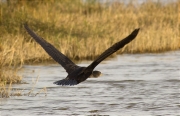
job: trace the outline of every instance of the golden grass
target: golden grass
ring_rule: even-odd
[[[12,83],[21,83],[21,81],[22,77],[18,76],[17,73],[18,68],[16,67],[11,66],[11,64],[10,62],[8,67],[7,64],[9,61],[10,60],[5,57],[8,55],[11,51],[12,53],[11,49],[7,50],[7,51],[1,48],[1,47],[0,45],[1,50],[0,51],[0,98],[6,98],[10,96],[11,95],[15,95],[15,94],[18,95],[17,92],[14,94],[13,94],[11,93],[12,87],[11,88]],[[7,85],[8,84],[10,85]]]
[[[12,84],[12,82],[14,81],[10,80],[10,83],[6,83],[5,81],[0,81],[0,98],[8,98],[14,96],[36,96],[40,94],[45,94],[43,95],[47,96],[47,92],[46,87],[42,88],[42,89],[37,91],[35,87],[38,80],[38,76],[35,81],[34,80],[33,85],[31,89],[30,90],[26,90],[26,91],[22,89],[13,89]],[[21,79],[17,79],[15,80],[19,80]]]
[[[40,94],[45,94],[43,95],[47,96],[47,92],[46,87],[45,87],[38,91],[37,90],[36,91],[34,87],[30,90],[25,91],[20,89],[13,89],[12,87],[12,83],[11,83],[7,85],[6,84],[2,85],[1,84],[0,93],[0,98],[8,98],[14,96],[36,96]]]
[[[118,52],[121,53],[133,53],[156,52],[162,52],[172,50],[176,50],[180,48],[180,43],[178,21],[178,7],[177,3],[173,3],[165,5],[158,3],[148,2],[138,7],[136,7],[131,4],[127,5],[115,3],[111,6],[107,7],[106,6],[94,3],[84,4],[77,0],[73,2],[66,0],[63,2],[59,2],[55,0],[52,0],[41,3],[37,2],[35,6],[33,6],[35,3],[24,1],[17,4],[13,2],[11,6],[2,5],[2,23],[10,23],[2,25],[0,27],[5,29],[0,40],[2,42],[1,46],[6,55],[6,65],[17,64],[23,64],[26,62],[40,62],[51,59],[37,43],[35,43],[25,31],[22,24],[27,21],[30,27],[39,35],[47,40],[58,48],[63,53],[72,59],[78,60],[87,59],[93,59],[114,43],[127,36],[130,32],[139,27],[141,28],[140,32],[135,41],[134,41]],[[16,5],[16,8],[9,12],[7,8],[13,9]]]
[[[24,63],[34,63],[52,60],[38,44],[28,35],[23,26],[24,22],[28,22],[30,28],[34,30],[39,35],[54,45],[63,53],[73,60],[94,59],[110,46],[114,43],[125,37],[136,28],[141,28],[140,32],[135,40],[122,49],[117,53],[137,53],[156,52],[154,53],[180,49],[180,38],[179,34],[180,26],[178,14],[180,15],[180,9],[178,12],[178,3],[180,6],[180,1],[164,5],[149,1],[139,6],[135,6],[131,4],[126,5],[118,3],[115,3],[110,6],[107,6],[96,3],[83,3],[79,0],[72,1],[68,0],[32,1],[20,0],[10,1],[7,3],[0,3],[0,56],[0,82],[18,82],[22,79],[16,75],[17,65],[19,69]],[[13,73],[6,73],[6,71],[11,69]]]

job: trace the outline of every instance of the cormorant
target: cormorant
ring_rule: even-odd
[[[42,38],[37,35],[29,28],[27,24],[24,24],[24,26],[26,30],[32,37],[36,42],[40,44],[45,51],[57,62],[65,69],[68,74],[66,78],[58,81],[54,82],[54,84],[61,85],[76,85],[84,81],[88,78],[92,76],[95,77],[97,77],[101,75],[101,72],[99,71],[94,71],[94,69],[99,63],[112,54],[118,50],[123,47],[134,39],[137,35],[139,31],[139,28],[134,30],[132,33],[125,38],[118,42],[113,45],[106,50],[96,59],[88,66],[87,67],[83,67],[79,66],[72,62],[72,61],[59,51],[52,45]]]

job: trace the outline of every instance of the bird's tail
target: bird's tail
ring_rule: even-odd
[[[59,85],[63,85],[61,86],[66,85],[71,85],[69,86],[77,85],[78,84],[76,80],[68,79],[62,79],[64,80],[60,80],[53,83],[54,84]]]

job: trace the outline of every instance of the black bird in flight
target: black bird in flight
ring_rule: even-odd
[[[94,71],[94,69],[99,63],[112,54],[118,50],[123,47],[134,39],[137,35],[139,31],[139,28],[134,30],[132,33],[122,40],[116,43],[106,50],[96,59],[88,66],[87,67],[83,67],[79,66],[72,62],[72,61],[59,51],[52,45],[42,38],[37,35],[29,28],[27,24],[24,24],[24,26],[26,30],[32,37],[36,42],[40,44],[45,51],[57,62],[65,69],[68,74],[66,78],[58,81],[54,82],[54,84],[61,85],[76,85],[86,80],[86,79],[92,77],[90,76],[97,77],[101,75],[101,72],[99,71]]]

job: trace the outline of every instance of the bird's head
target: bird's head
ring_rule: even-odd
[[[90,77],[88,78],[98,78],[102,73],[99,71],[93,71]]]

